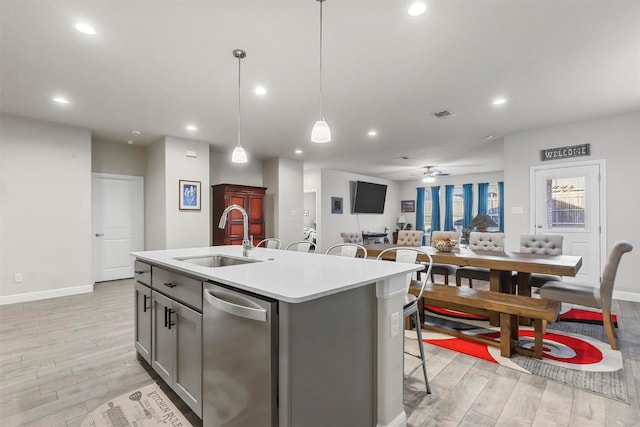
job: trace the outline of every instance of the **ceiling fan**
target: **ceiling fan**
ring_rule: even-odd
[[[437,176],[449,176],[450,174],[451,173],[447,173],[437,170],[432,170],[433,166],[425,166],[426,171],[424,172],[422,180],[423,182],[430,183],[435,182]]]

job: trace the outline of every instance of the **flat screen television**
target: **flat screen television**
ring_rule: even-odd
[[[357,181],[354,190],[354,195],[352,207],[352,213],[359,214],[383,214],[387,189],[387,185],[365,182],[361,181]]]

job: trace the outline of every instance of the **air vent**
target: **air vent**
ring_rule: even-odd
[[[455,116],[455,113],[452,112],[448,110],[444,110],[442,111],[433,113],[434,116],[439,119],[443,119]]]

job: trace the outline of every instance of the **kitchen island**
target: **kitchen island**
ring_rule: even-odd
[[[136,259],[136,348],[141,359],[146,360],[203,420],[203,425],[254,425],[259,418],[261,425],[402,426],[407,423],[403,407],[403,306],[408,274],[421,268],[416,265],[257,248],[251,250],[248,258],[243,258],[241,246],[218,246],[212,247],[138,252],[133,253]],[[216,305],[238,306],[244,301],[264,301],[271,309],[249,308],[248,317],[261,318],[266,316],[271,329],[264,337],[249,338],[256,328],[243,326],[249,320],[239,319],[237,333],[234,325],[213,313]],[[259,370],[255,361],[264,362],[267,381],[247,379]]]

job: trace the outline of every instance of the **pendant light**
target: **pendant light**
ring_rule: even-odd
[[[311,141],[317,143],[325,143],[331,141],[331,134],[329,126],[324,118],[323,111],[323,56],[322,19],[322,5],[325,0],[317,0],[320,4],[320,120],[317,121],[314,126],[311,135]]]
[[[241,145],[240,128],[241,130],[241,63],[241,59],[246,57],[246,51],[239,49],[235,49],[233,52],[233,56],[238,59],[238,128],[237,145],[234,149],[232,155],[232,163],[247,163],[247,155],[245,150]]]

